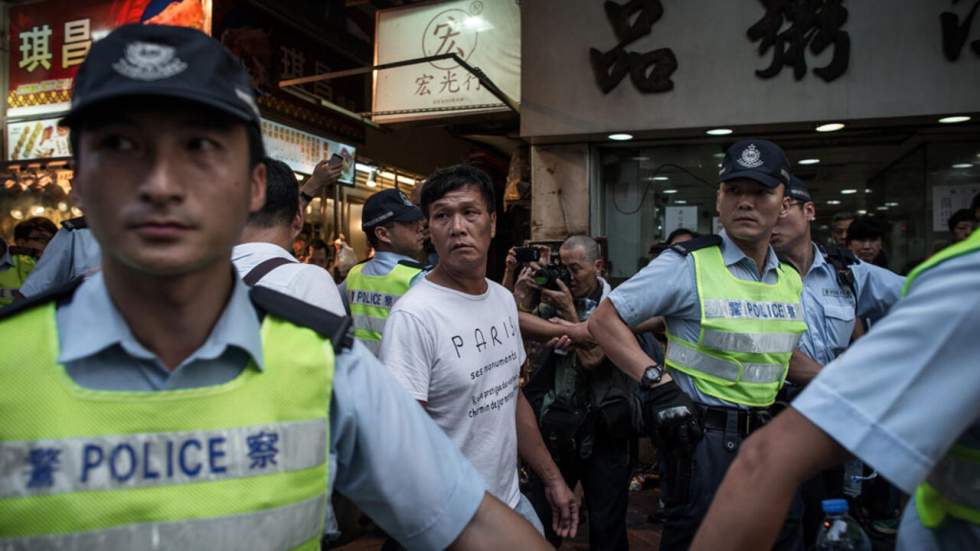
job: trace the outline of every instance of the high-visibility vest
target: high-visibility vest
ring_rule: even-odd
[[[701,316],[700,331],[697,342],[691,342],[672,334],[668,323],[668,349],[666,355],[666,366],[691,376],[697,389],[703,393],[733,403],[762,408],[772,404],[784,382],[790,358],[800,337],[806,330],[801,303],[802,281],[795,269],[785,263],[779,264],[777,283],[773,284],[738,279],[732,275],[725,264],[720,248],[716,245],[702,246],[694,245],[685,250],[693,256]]]
[[[980,525],[980,448],[972,447],[957,442],[929,474],[926,481],[918,486],[915,493],[915,506],[922,525],[928,528],[938,527],[947,515],[975,524]],[[966,240],[944,249],[915,268],[908,276],[903,291],[903,295],[907,293],[913,281],[923,273],[934,268],[946,261],[964,255],[980,251],[980,230],[977,230]],[[963,365],[963,369],[975,369],[976,366]]]
[[[268,308],[261,326],[264,369],[250,365],[233,380],[220,385],[160,392],[106,391],[84,388],[73,382],[57,359],[59,347],[53,300],[0,319],[0,412],[0,550],[89,549],[117,550],[140,549],[319,549],[327,498],[329,403],[333,386],[334,346],[314,330],[286,321]]]
[[[363,274],[364,263],[356,265],[348,272],[345,284],[354,330],[354,336],[377,356],[379,351],[385,323],[395,302],[408,291],[413,280],[422,270],[418,265],[398,262],[388,274],[381,276]]]
[[[0,308],[12,302],[15,297],[14,293],[19,290],[21,286],[36,265],[37,261],[33,256],[22,254],[18,254],[11,246],[11,257],[13,265],[7,269],[0,271]]]

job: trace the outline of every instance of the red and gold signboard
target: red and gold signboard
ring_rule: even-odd
[[[28,116],[60,112],[69,108],[71,88],[74,76],[93,43],[113,29],[126,23],[165,24],[193,27],[211,33],[211,0],[94,0],[82,2],[75,0],[50,0],[43,2],[12,6],[9,10],[10,23],[8,117]]]

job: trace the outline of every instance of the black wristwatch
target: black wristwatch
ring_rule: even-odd
[[[655,365],[651,365],[645,369],[639,381],[640,385],[649,388],[660,383],[664,373],[664,369],[663,366]]]
[[[305,192],[301,191],[300,194],[301,197],[304,202],[309,203],[315,198]]]

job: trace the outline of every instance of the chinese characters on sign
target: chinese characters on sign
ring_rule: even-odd
[[[806,53],[807,49],[814,55],[819,55],[828,48],[832,48],[832,58],[827,66],[814,68],[813,72],[825,81],[830,82],[841,76],[848,69],[850,48],[850,35],[841,29],[848,18],[848,11],[843,5],[843,0],[759,0],[765,8],[764,16],[747,30],[747,36],[753,42],[760,42],[758,49],[759,55],[764,56],[772,49],[772,62],[768,68],[754,72],[760,77],[768,79],[777,76],[786,65],[792,67],[795,80],[799,81],[806,75],[807,69]]]
[[[353,146],[336,142],[268,120],[262,119],[261,129],[268,156],[284,162],[297,172],[311,174],[318,162],[331,158],[334,153],[342,157],[342,170],[338,181],[350,185],[354,185],[356,150]]]
[[[606,14],[620,43],[606,53],[594,48],[590,48],[590,61],[597,84],[603,93],[608,93],[617,87],[627,73],[638,90],[644,93],[659,93],[673,90],[674,84],[670,77],[677,68],[677,60],[672,50],[668,48],[661,48],[642,53],[626,50],[626,47],[640,38],[650,34],[654,23],[663,16],[663,8],[659,0],[632,0],[624,4],[608,1],[604,5]]]
[[[950,11],[942,12],[940,16],[942,35],[942,44],[945,57],[950,61],[954,62],[958,60],[969,38],[974,18],[980,6],[980,0],[977,0],[961,20],[958,14]],[[980,57],[980,36],[970,43],[970,48],[976,55]],[[956,4],[961,0],[952,0],[952,4]]]

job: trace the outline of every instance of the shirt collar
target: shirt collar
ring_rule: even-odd
[[[393,265],[403,260],[414,262],[416,261],[414,258],[391,251],[376,251],[375,255],[373,259],[384,263]]]
[[[813,259],[809,270],[807,274],[813,272],[822,268],[827,262],[824,255],[820,249],[815,243],[810,243],[813,248]]]
[[[283,257],[294,261],[298,261],[290,252],[278,245],[267,242],[249,242],[236,245],[233,249],[232,254],[233,260],[252,255],[257,255]]]
[[[127,353],[135,357],[150,360],[156,359],[155,355],[137,340],[110,297],[104,283],[103,274],[99,272],[90,277],[76,291],[70,303],[58,308],[59,329],[62,335],[58,362],[66,363],[92,356],[110,347],[118,345]],[[263,357],[259,319],[248,295],[248,289],[236,276],[229,300],[211,333],[202,345],[183,361],[181,366],[197,360],[210,360],[220,357],[230,345],[240,348],[250,355],[258,369],[263,370]]]
[[[748,265],[755,266],[755,261],[746,256],[733,240],[728,236],[726,231],[723,228],[719,233],[722,240],[721,250],[725,265],[729,267],[744,261]],[[780,262],[771,246],[769,246],[767,252],[765,264],[761,273],[765,274],[778,268]]]

